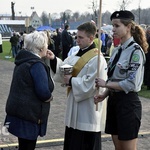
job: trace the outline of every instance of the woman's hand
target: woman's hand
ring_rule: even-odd
[[[106,81],[100,78],[96,78],[95,81],[95,86],[98,87],[106,87]]]
[[[54,53],[50,50],[47,50],[47,52],[46,57],[50,59],[51,60],[53,60],[55,57]]]

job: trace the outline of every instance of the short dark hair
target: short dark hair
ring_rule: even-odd
[[[96,25],[95,25],[91,22],[87,22],[85,23],[84,23],[78,26],[77,29],[77,30],[81,31],[85,31],[89,37],[91,35],[95,36],[97,31]]]
[[[69,24],[65,25],[65,29],[66,29],[70,26],[68,25]]]

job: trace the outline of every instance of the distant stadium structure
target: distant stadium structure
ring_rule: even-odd
[[[0,31],[3,37],[7,36],[11,36],[12,32],[15,31],[20,32],[25,30],[25,21],[23,20],[0,20]]]
[[[30,32],[43,25],[41,20],[40,18],[35,11],[34,11],[30,17],[28,16],[15,16],[15,20],[12,20],[11,16],[9,15],[4,15],[0,14],[0,32],[2,35],[2,37],[10,37],[13,31],[14,32],[23,32],[25,31]],[[28,27],[26,25],[26,20],[29,20]]]
[[[6,25],[0,24],[0,32],[3,33],[8,32],[12,32],[11,28],[9,27],[5,24]]]

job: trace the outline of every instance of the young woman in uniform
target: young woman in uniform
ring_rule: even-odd
[[[111,15],[111,19],[113,27],[113,36],[120,39],[121,44],[113,50],[113,53],[108,63],[108,80],[106,81],[97,77],[95,81],[97,87],[103,87],[107,90],[101,95],[96,95],[94,98],[94,102],[97,103],[103,101],[108,95],[107,114],[105,132],[112,135],[112,139],[116,150],[136,150],[136,146],[138,135],[139,130],[141,122],[141,115],[142,109],[140,100],[137,93],[141,90],[141,86],[143,82],[143,78],[145,58],[145,54],[148,46],[146,40],[145,33],[140,26],[135,24],[134,19],[134,15],[129,11],[116,11]]]

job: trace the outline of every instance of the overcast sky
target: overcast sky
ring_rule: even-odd
[[[77,11],[81,13],[83,13],[87,11],[92,12],[92,9],[89,8],[93,5],[92,4],[93,0],[0,0],[0,14],[11,14],[11,2],[15,2],[15,4],[14,6],[16,15],[31,15],[32,11],[36,11],[38,13],[39,17],[43,11],[46,11],[48,13],[59,13],[64,11],[68,9],[72,10],[72,12],[76,12]],[[111,12],[112,12],[119,9],[119,5],[121,0],[102,0],[102,12],[104,12],[107,10]],[[141,1],[140,5],[142,9],[143,8],[150,8],[150,3],[148,3],[148,0],[129,0],[132,2],[127,6],[128,10],[135,9],[137,9],[139,6],[139,2]],[[97,2],[97,8],[99,8],[99,6],[100,0],[95,0],[93,1]],[[31,7],[33,8],[34,6],[34,9],[31,9]]]

